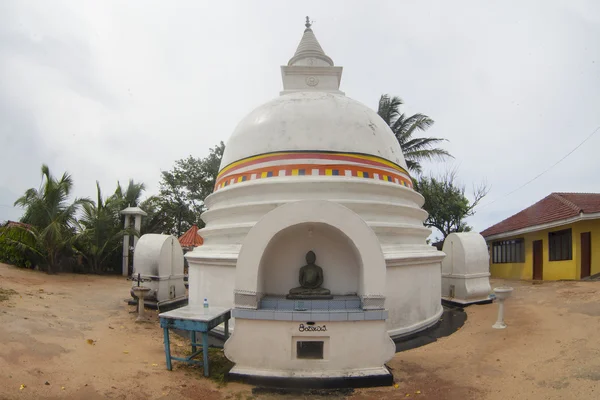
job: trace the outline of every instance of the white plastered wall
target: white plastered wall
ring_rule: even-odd
[[[232,307],[235,276],[235,265],[224,266],[224,265],[217,263],[204,262],[200,263],[194,263],[190,260],[190,264],[188,277],[189,289],[194,288],[194,290],[189,290],[189,305],[201,305],[205,297],[211,306],[222,307],[228,308]]]
[[[349,374],[354,370],[360,371],[364,374],[371,369],[382,369],[384,364],[392,358],[395,353],[395,345],[387,334],[384,321],[326,322],[327,332],[298,332],[300,322],[268,321],[238,319],[234,332],[225,345],[225,356],[236,364],[232,372],[256,375],[287,376],[341,376]],[[321,360],[295,359],[293,345],[296,338],[318,338],[325,341],[325,359]]]
[[[436,323],[442,315],[443,311],[439,296],[431,295],[439,292],[441,288],[440,279],[440,262],[431,262],[419,264],[404,263],[388,266],[387,273],[386,308],[390,311],[387,323],[389,335],[395,337],[415,332],[427,328]]]

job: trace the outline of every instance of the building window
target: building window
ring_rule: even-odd
[[[494,264],[505,263],[521,263],[525,262],[525,252],[524,239],[522,238],[509,240],[492,242],[492,261]]]
[[[549,233],[549,260],[551,261],[572,260],[572,234],[571,229],[567,229],[559,231]]]

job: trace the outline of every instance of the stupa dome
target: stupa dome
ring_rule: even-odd
[[[412,188],[412,184],[400,146],[391,130],[375,111],[359,102],[347,97],[339,89],[343,67],[334,66],[333,61],[325,54],[308,23],[295,53],[286,66],[281,66],[284,89],[279,97],[256,108],[239,123],[226,145],[214,191],[239,183],[251,184],[251,181],[274,177],[279,177],[330,176],[334,179],[367,178]]]
[[[391,130],[375,111],[357,101],[342,95],[328,92],[296,92],[281,96],[260,106],[254,110],[240,122],[228,142],[222,159],[221,168],[243,159],[260,154],[291,151],[316,151],[353,153],[371,155],[383,158],[406,169],[406,164],[399,144]]]

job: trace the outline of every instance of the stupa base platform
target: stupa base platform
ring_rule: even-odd
[[[391,386],[394,382],[393,376],[386,367],[364,369],[349,371],[284,371],[260,370],[241,368],[234,366],[228,374],[228,378],[232,380],[257,386],[261,386],[274,388],[307,389],[328,389],[351,388],[386,386]]]
[[[188,305],[188,297],[186,296],[176,298],[162,301],[157,301],[154,299],[148,300],[144,299],[144,304],[145,308],[156,310],[160,312],[164,312],[168,311]],[[137,306],[138,303],[137,298],[132,298],[127,300],[127,304]]]
[[[465,300],[454,298],[442,297],[442,304],[452,306],[459,306],[464,307],[475,304],[480,305],[485,304],[489,304],[493,302],[493,298],[474,299],[470,300]]]

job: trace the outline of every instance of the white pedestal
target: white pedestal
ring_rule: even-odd
[[[133,290],[136,295],[138,299],[138,316],[136,320],[136,322],[145,321],[145,314],[144,299],[145,295],[152,289],[146,287],[138,286],[139,287],[134,287]]]
[[[505,329],[507,326],[504,321],[504,301],[512,295],[513,288],[509,287],[497,287],[499,288],[494,288],[494,292],[498,301],[498,317],[496,323],[492,327],[495,329]]]

